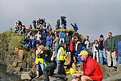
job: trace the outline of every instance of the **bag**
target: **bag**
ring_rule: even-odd
[[[64,65],[69,65],[71,62],[71,54],[68,53],[67,58],[66,56],[67,61],[66,59]]]

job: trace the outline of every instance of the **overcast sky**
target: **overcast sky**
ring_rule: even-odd
[[[88,35],[90,36],[90,40],[92,41],[96,39],[99,39],[99,35],[102,34],[107,38],[109,30],[110,31],[114,34],[112,35],[117,35],[121,34],[121,0],[0,0],[0,33],[1,33],[9,29],[10,29],[10,27],[14,28],[14,25],[17,20],[21,20],[26,27],[29,27],[30,24],[32,24],[32,20],[35,19],[41,18],[41,17],[46,19],[46,22],[51,24],[53,28],[56,24],[56,20],[58,19],[63,15],[67,17],[67,21],[68,27],[66,28],[70,28],[70,23],[77,23],[79,30],[78,32],[84,36]]]

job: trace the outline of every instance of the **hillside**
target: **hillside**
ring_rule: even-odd
[[[25,41],[23,41],[24,39],[24,35],[20,36],[20,35],[9,30],[9,31],[4,32],[0,34],[0,64],[4,64],[7,65],[7,69],[6,72],[10,74],[21,75],[23,71],[24,72],[31,72],[31,77],[35,77],[33,76],[34,74],[35,68],[32,66],[34,66],[34,62],[33,62],[35,54],[34,55],[35,51],[33,50],[31,50],[29,51],[25,49],[23,44],[21,44]],[[111,76],[113,74],[118,74],[116,73],[111,71],[115,71],[114,70],[113,68],[109,68],[106,66],[101,65],[101,68],[104,74],[104,76],[105,78]],[[69,32],[72,34],[70,35],[76,35],[77,37],[82,39],[83,41],[84,37],[83,36],[78,34],[78,32],[76,32],[73,30],[68,30],[66,29],[62,31]],[[119,35],[115,36],[115,37],[117,41],[121,41],[121,35]],[[39,30],[30,30],[33,32],[37,32]],[[58,32],[61,30],[56,30],[54,31]]]

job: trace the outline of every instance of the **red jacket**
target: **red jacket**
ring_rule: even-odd
[[[29,29],[32,29],[32,26],[30,26]]]
[[[99,65],[96,60],[94,60],[90,55],[86,62],[83,63],[82,68],[84,75],[89,76],[92,80],[97,81],[101,81],[103,77],[103,74]]]
[[[73,41],[70,41],[70,50],[72,53],[75,49],[73,48],[76,46],[76,42],[74,40],[75,44],[74,42],[75,45],[73,45]]]

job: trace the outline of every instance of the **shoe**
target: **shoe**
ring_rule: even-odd
[[[34,77],[37,78],[39,78],[39,76]]]
[[[114,67],[115,71],[117,71],[117,67],[115,65]]]
[[[36,71],[37,75],[35,78],[39,78],[39,71]]]

